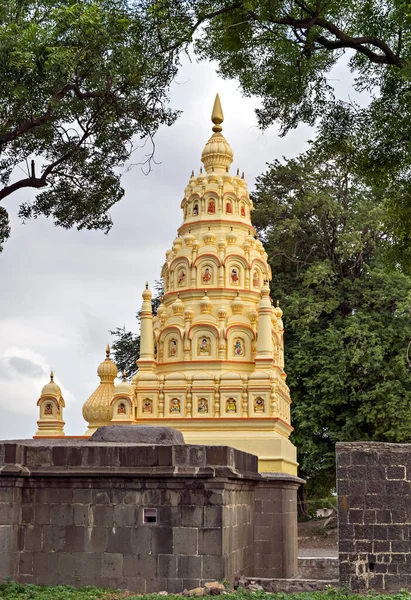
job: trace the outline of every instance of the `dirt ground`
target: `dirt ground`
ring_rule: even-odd
[[[299,548],[328,548],[337,550],[337,528],[335,519],[327,525],[327,519],[317,519],[298,523],[298,544]]]

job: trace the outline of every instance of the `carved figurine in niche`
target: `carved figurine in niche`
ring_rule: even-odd
[[[170,412],[173,413],[180,413],[180,400],[176,398],[174,398],[171,400],[170,407]]]
[[[185,285],[186,281],[186,270],[183,268],[181,268],[178,273],[178,286],[182,287],[183,286]]]
[[[244,205],[241,205],[241,216],[244,217],[246,216],[246,213]]]
[[[253,274],[253,287],[256,288],[260,288],[260,280],[259,275],[257,270],[255,270]]]
[[[226,401],[226,412],[229,413],[231,412],[236,413],[237,411],[237,403],[235,399],[233,398],[228,398]]]
[[[244,342],[242,339],[238,338],[237,338],[234,343],[234,355],[237,356],[243,356],[244,354]]]
[[[202,282],[207,285],[211,283],[212,277],[212,272],[211,272],[209,267],[205,267],[202,277]]]
[[[208,206],[208,214],[215,214],[216,209],[215,202],[214,200],[210,200]]]
[[[227,202],[226,205],[226,213],[228,214],[232,214],[232,206],[230,202]]]
[[[124,403],[121,403],[118,405],[117,414],[126,414],[126,407]]]
[[[47,415],[51,415],[53,414],[53,410],[52,405],[51,403],[47,403],[45,406],[44,414]]]
[[[169,356],[171,357],[175,357],[177,354],[177,340],[174,338],[172,338],[169,343]]]
[[[234,285],[238,285],[239,279],[238,269],[236,268],[232,268],[231,273],[231,283]]]
[[[152,400],[150,399],[145,399],[143,404],[142,411],[144,413],[152,413]]]
[[[197,203],[195,203],[193,207],[193,216],[197,216],[199,213],[199,207]]]
[[[202,398],[198,400],[198,413],[208,413],[208,400],[204,398]]]
[[[255,399],[254,404],[254,412],[257,413],[264,413],[264,399],[260,397],[259,397]]]
[[[204,336],[199,339],[199,346],[198,348],[199,354],[204,355],[210,356],[211,352],[211,341],[209,337]]]

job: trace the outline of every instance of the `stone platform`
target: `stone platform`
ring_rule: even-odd
[[[175,592],[199,586],[212,579],[234,579],[241,576],[288,578],[297,572],[297,533],[296,490],[301,480],[290,475],[276,474],[266,478],[257,472],[257,457],[226,446],[185,445],[172,440],[169,445],[77,440],[38,439],[0,442],[0,577],[10,577],[21,582],[45,585],[63,584],[126,588],[140,593],[164,590]]]

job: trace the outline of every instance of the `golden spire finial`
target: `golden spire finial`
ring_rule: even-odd
[[[145,287],[145,289],[148,289],[149,285],[148,282],[146,282]]]
[[[212,130],[216,133],[217,133],[222,131],[221,123],[223,122],[224,118],[224,117],[218,93],[216,96],[213,108],[212,113],[211,119],[214,124],[212,128]]]
[[[110,357],[110,347],[108,343],[106,346],[106,359],[109,359]]]
[[[54,373],[51,369],[50,376],[50,381],[53,382],[54,378]]]
[[[127,377],[127,374],[126,369],[123,369],[122,375],[123,379],[123,381],[125,381]]]

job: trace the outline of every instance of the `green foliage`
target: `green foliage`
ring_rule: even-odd
[[[159,600],[164,597],[157,594],[135,594],[128,592],[118,591],[88,587],[78,589],[68,586],[43,587],[30,584],[20,584],[10,581],[0,584],[0,599],[9,600],[118,600],[122,599],[133,600]],[[368,597],[374,600],[410,600],[411,593],[405,590],[395,594],[378,594],[374,592],[360,595],[345,589],[338,589],[330,588],[323,592],[291,593],[267,593],[262,591],[251,593],[240,587],[236,592],[230,592],[225,595],[226,600],[239,600],[251,598],[255,600],[358,600],[358,598]],[[169,594],[170,600],[183,600],[184,596]]]
[[[411,190],[411,31],[410,4],[401,0],[354,2],[347,0],[152,0],[152,6],[168,21],[181,23],[180,46],[194,37],[196,54],[201,58],[216,61],[223,77],[238,80],[244,95],[258,97],[261,103],[257,115],[260,126],[265,128],[274,123],[280,126],[283,135],[302,122],[317,127],[320,134],[330,144],[340,145],[354,134],[356,138],[356,168],[374,187],[382,185],[388,190],[385,219],[400,240],[399,250],[409,255],[411,232],[410,194]],[[353,88],[364,96],[360,106],[336,95],[331,69],[341,62],[347,64],[353,75]]]
[[[133,3],[123,0],[10,0],[0,5],[0,201],[20,189],[29,188],[40,190],[35,199],[24,202],[18,211],[23,220],[43,215],[52,218],[57,226],[109,230],[112,222],[108,211],[123,195],[119,169],[129,160],[137,139],[150,140],[160,125],[173,123],[177,114],[166,107],[169,86],[176,72],[178,56],[172,51],[163,51],[159,45],[157,34],[143,3]],[[0,224],[0,243],[6,239],[9,233],[2,210]]]
[[[126,370],[128,377],[132,377],[137,371],[136,361],[139,357],[140,351],[140,335],[129,331],[123,326],[109,332],[115,339],[111,346],[113,354],[114,360],[120,371]],[[160,304],[164,291],[162,280],[156,280],[154,287],[154,294],[151,300],[153,315],[157,315],[157,310]],[[136,316],[139,325],[140,320],[140,310]]]
[[[282,162],[275,161],[258,180],[253,200],[255,205],[254,220],[264,240],[273,272],[273,295],[280,298],[285,320],[285,361],[292,400],[293,440],[299,450],[300,474],[308,480],[310,494],[326,495],[334,486],[335,441],[368,440],[402,442],[409,440],[411,433],[411,377],[407,368],[406,350],[411,334],[411,279],[389,260],[392,243],[383,226],[383,197],[358,176],[351,174],[349,156],[344,150],[326,161],[316,149],[296,159]]]

